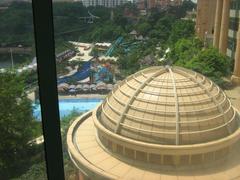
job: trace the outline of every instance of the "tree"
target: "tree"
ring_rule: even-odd
[[[174,15],[175,16],[180,19],[181,18],[185,17],[186,16],[186,12],[188,11],[192,11],[195,7],[195,10],[197,5],[190,0],[186,0],[184,1],[183,2],[181,6],[174,6],[169,9],[169,13]]]
[[[41,162],[41,163],[34,164],[26,173],[15,179],[12,180],[27,180],[25,179],[33,180],[31,179],[38,180],[47,180],[46,167],[46,166],[45,162]]]
[[[61,121],[61,129],[63,154],[64,166],[65,179],[72,179],[74,174],[75,170],[74,166],[70,159],[68,154],[68,150],[66,142],[67,131],[74,119],[81,115],[81,113],[79,113],[75,110],[73,110],[69,115],[62,118]],[[20,176],[16,178],[12,179],[13,180],[27,180],[25,179],[34,180],[47,180],[46,167],[46,166],[45,162],[41,159],[41,161],[35,161],[33,165],[25,172]]]
[[[141,33],[139,34],[145,35],[143,36],[147,35],[147,34],[151,28],[151,25],[147,22],[142,22],[144,23],[140,23],[137,27],[137,31]]]
[[[36,129],[36,123],[33,119],[32,112],[32,108],[30,100],[26,97],[26,93],[24,91],[24,84],[22,78],[13,73],[0,73],[0,136],[1,140],[0,147],[0,179],[5,179],[11,175],[12,175],[12,170],[17,171],[17,167],[22,166],[23,160],[30,157],[29,152],[32,150],[28,144],[29,141],[33,139],[34,133]]]
[[[194,57],[189,61],[184,66],[195,71],[199,72],[204,75],[208,77],[214,81],[219,85],[223,85],[224,82],[222,78],[223,77],[230,75],[231,69],[230,70],[231,64],[230,59],[223,55],[219,53],[217,49],[213,48],[208,48],[210,49],[205,49],[201,51],[198,55]]]
[[[163,43],[167,43],[165,42],[167,41],[172,29],[172,25],[174,24],[175,20],[175,18],[174,17],[169,15],[170,16],[166,16],[166,15],[164,16],[157,20],[158,21],[153,24],[155,24],[153,29],[149,32],[149,37],[152,38],[158,38],[159,42]]]
[[[117,25],[122,26],[120,27],[125,28],[127,24],[127,18],[125,18],[122,14],[118,13],[114,15],[114,23]]]
[[[171,43],[178,41],[179,39],[193,37],[194,35],[194,24],[195,26],[194,22],[193,22],[189,20],[178,20],[173,24],[172,28],[173,27],[170,35],[169,40]]]
[[[71,179],[70,177],[74,174],[75,170],[74,166],[70,158],[69,157],[67,145],[66,141],[68,128],[69,128],[73,121],[82,114],[73,109],[71,113],[67,116],[66,116],[61,119],[61,127],[62,143],[63,153],[64,167],[65,179]]]
[[[230,75],[231,69],[231,63],[230,59],[223,55],[219,53],[217,49],[213,48],[204,48],[203,44],[202,40],[201,42],[198,38],[189,38],[187,39],[181,39],[177,41],[171,49],[168,59],[172,60],[174,65],[186,67],[186,68],[191,69],[204,75],[210,78],[211,79],[216,83],[221,86],[224,85],[224,81],[222,77],[226,77],[226,76]]]
[[[138,69],[139,71],[140,66],[139,62],[138,62],[142,56],[142,50],[141,48],[137,48],[135,49],[134,49],[130,52],[128,54],[122,55],[118,61],[119,66],[121,70],[125,71],[126,72],[122,72],[124,73],[122,74],[129,75],[137,71]]]
[[[203,47],[203,43],[197,38],[190,38],[186,39],[181,39],[176,42],[171,48],[171,51],[169,57],[176,65],[183,65],[199,53]]]

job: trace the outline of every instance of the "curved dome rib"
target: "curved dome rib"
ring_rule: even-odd
[[[163,69],[158,70],[156,73],[155,73],[147,78],[136,90],[132,96],[127,103],[121,115],[116,127],[115,132],[115,133],[119,133],[120,126],[124,118],[127,111],[128,111],[129,107],[132,103],[136,97],[137,95],[138,94],[139,94],[142,88],[156,76],[157,76],[167,71],[166,70],[165,68]]]
[[[227,123],[227,127],[226,125],[229,134],[233,133],[232,132],[231,128],[227,122],[227,120],[223,110],[222,106],[218,104],[214,96],[212,96],[208,89],[204,87],[202,83],[201,83],[196,79],[191,76],[185,72],[179,69],[176,70],[181,72],[179,73],[182,73],[191,78],[194,82],[198,83],[201,88],[206,91],[207,95],[212,99],[214,103],[217,107],[220,112],[223,116],[224,120],[224,123]],[[197,76],[197,73],[195,73],[195,76]]]
[[[101,124],[113,133],[131,139],[148,143],[173,145],[178,146],[210,142],[232,134],[237,130],[236,121],[236,117],[234,117],[234,110],[229,100],[220,88],[209,79],[202,75],[186,69],[178,67],[152,67],[154,68],[145,69],[130,76],[116,86],[116,87],[107,97],[103,104],[98,110],[99,120]],[[170,134],[162,133],[160,132],[169,132]]]
[[[175,100],[175,104],[176,116],[176,145],[179,145],[179,132],[180,134],[179,130],[180,132],[179,128],[180,130],[179,125],[180,127],[179,121],[180,123],[179,114],[179,110],[178,97],[176,88],[176,84],[174,75],[170,67],[168,67],[168,71],[169,71],[171,76],[173,87],[174,96]]]

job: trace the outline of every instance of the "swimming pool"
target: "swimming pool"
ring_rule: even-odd
[[[74,110],[78,112],[85,112],[90,110],[94,108],[100,103],[104,100],[103,99],[97,98],[92,99],[88,98],[84,99],[80,98],[82,99],[59,99],[59,104],[60,118],[61,118],[68,115]],[[41,112],[40,105],[34,103],[33,106],[33,115],[37,120],[41,120]]]

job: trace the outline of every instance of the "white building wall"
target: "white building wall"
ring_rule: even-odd
[[[115,7],[126,3],[128,1],[126,0],[82,0],[83,5],[87,7],[90,6],[103,6],[111,8],[109,7]]]

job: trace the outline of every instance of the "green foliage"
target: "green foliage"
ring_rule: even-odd
[[[168,13],[173,15],[177,18],[179,19],[184,17],[186,16],[186,12],[188,11],[192,11],[192,9],[196,9],[196,7],[197,5],[190,0],[187,0],[183,1],[183,2],[181,6],[177,6],[170,8]]]
[[[14,54],[13,52],[13,58],[14,68],[16,68],[25,65],[23,64],[28,64],[30,63],[32,59],[32,55],[22,54]],[[5,53],[7,54],[0,54],[0,63],[2,63],[2,62],[10,65],[11,63],[11,57],[10,53]]]
[[[1,44],[10,43],[8,42],[14,43],[18,45],[20,43],[24,45],[25,44],[31,45],[33,41],[33,32],[32,17],[32,13],[31,4],[29,3],[13,2],[10,7],[0,15],[0,32],[1,32],[0,36],[0,40]]]
[[[166,15],[157,20],[157,22],[155,22],[154,28],[149,32],[149,36],[152,38],[156,38],[162,43],[166,43],[167,39],[168,41],[168,37],[169,37],[172,30],[173,24],[176,20],[174,16]]]
[[[43,162],[34,164],[35,165],[31,166],[29,170],[24,174],[17,178],[12,179],[14,180],[27,180],[25,179],[34,180],[32,179],[37,180],[47,180],[46,169],[46,165],[44,161]]]
[[[192,69],[195,71],[199,72],[215,81],[218,80],[217,83],[220,83],[221,78],[230,74],[230,60],[225,56],[220,54],[217,49],[211,48],[207,49],[203,49],[198,55],[194,57],[186,63],[185,67]]]
[[[131,74],[135,72],[139,69],[140,65],[139,65],[138,61],[140,58],[139,53],[136,52],[138,51],[135,51],[130,54],[122,56],[121,57],[118,62],[121,69],[126,71],[123,71],[123,74],[125,74],[125,76]]]
[[[76,110],[72,110],[72,111],[69,115],[62,118],[61,121],[61,128],[63,133],[64,131],[64,135],[66,135],[66,131],[69,126],[70,125],[72,120],[73,120],[77,117],[80,116],[81,113],[77,112]]]
[[[173,43],[179,40],[179,39],[193,37],[194,33],[194,29],[195,23],[189,20],[188,21],[184,20],[178,20],[171,26],[173,27],[170,35],[169,40],[172,44]]]
[[[141,34],[145,36],[146,36],[148,32],[151,28],[151,25],[147,22],[142,22],[144,23],[139,23],[137,27],[137,31]]]
[[[64,163],[65,178],[67,179],[74,173],[75,169],[73,164],[69,157],[67,148],[66,139],[67,131],[72,122],[79,116],[82,114],[76,111],[74,109],[69,115],[62,118],[61,120],[61,124],[62,140],[63,155]]]
[[[80,112],[79,114],[78,112],[74,110],[69,114],[71,115],[66,116],[61,119],[61,130],[62,134],[63,154],[64,164],[65,178],[68,179],[74,172],[74,167],[68,155],[66,141],[66,137],[67,131],[71,123],[76,117],[80,116]],[[43,180],[47,179],[46,170],[46,165],[44,159],[42,159],[44,158],[33,161],[31,167],[23,174],[19,177],[17,178],[12,179],[14,180],[24,180],[28,179],[33,180]],[[43,148],[41,150],[43,153]]]
[[[103,7],[84,7],[81,2],[75,2],[71,3],[67,2],[56,2],[53,4],[54,24],[55,31],[56,53],[60,52],[66,49],[64,42],[71,40],[75,41],[77,40],[85,42],[107,41],[107,42],[115,40],[117,37],[122,36],[128,40],[128,33],[134,29],[135,29],[143,35],[150,38],[149,41],[152,47],[160,42],[164,47],[171,33],[171,41],[175,42],[180,37],[188,37],[190,32],[187,31],[188,26],[182,22],[176,25],[180,28],[174,28],[176,19],[181,17],[177,15],[173,7],[169,8],[168,11],[159,11],[156,9],[151,10],[148,16],[140,18],[138,22],[130,18],[124,17],[124,12],[128,11],[137,17],[138,12],[135,4],[128,3],[113,10],[114,14],[114,18],[112,22],[110,18],[111,9]],[[32,13],[31,4],[26,2],[22,2],[20,3],[13,3],[0,17],[1,22],[0,29],[1,30],[0,39],[2,44],[15,41],[24,41],[26,45],[34,47],[33,34]],[[78,18],[88,16],[88,11],[97,16],[101,19],[95,19],[93,24],[89,24]],[[179,7],[180,10],[184,12],[190,8],[190,2],[184,2],[183,6]],[[146,51],[151,52],[150,47],[145,47]],[[186,29],[183,31],[179,30],[183,25]],[[19,23],[15,23],[17,18]],[[148,45],[149,43],[144,44]]]
[[[124,33],[124,32],[121,26],[114,25],[110,23],[106,23],[102,25],[101,25],[91,32],[91,34],[89,38],[89,40],[94,42],[103,41],[112,41],[116,39],[119,36]]]
[[[37,73],[34,71],[23,71],[25,72],[21,73],[21,79],[25,82],[23,83],[28,84],[29,87],[33,87],[37,85]]]
[[[225,83],[222,77],[227,76],[230,74],[231,70],[231,63],[230,59],[225,56],[220,54],[217,49],[211,48],[204,49],[203,44],[199,39],[195,38],[190,38],[188,39],[181,39],[175,43],[169,55],[169,59],[173,60],[174,65],[186,67],[186,68],[191,69],[200,73],[208,77],[214,81],[216,83],[221,86]]]
[[[203,47],[203,43],[197,38],[190,38],[186,39],[181,39],[179,40],[172,46],[171,51],[169,55],[169,59],[170,59],[174,62],[176,62],[176,65],[180,65],[184,64],[195,56],[200,52]]]
[[[120,11],[116,12],[115,10],[114,18],[115,19],[113,19],[115,24],[120,26],[125,29],[126,26],[128,22],[127,18],[123,16],[122,12],[121,11],[119,12]]]
[[[31,154],[27,154],[34,149],[29,147],[28,142],[33,139],[34,135],[36,135],[36,129],[37,124],[34,120],[32,116],[32,108],[30,100],[26,96],[24,89],[24,85],[23,80],[19,77],[12,73],[0,73],[0,128],[0,135],[1,139],[0,150],[0,177],[6,178],[11,175],[12,170],[17,168],[25,158],[29,158]]]

